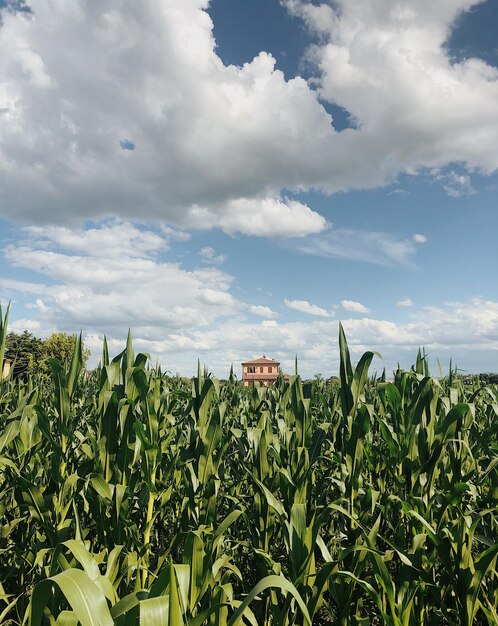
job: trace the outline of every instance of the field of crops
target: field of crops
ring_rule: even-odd
[[[412,370],[395,372],[392,382],[367,374],[373,354],[367,352],[353,369],[345,338],[340,332],[340,387],[329,388],[319,381],[304,385],[297,375],[270,388],[243,389],[234,377],[222,384],[203,371],[190,383],[170,378],[149,365],[145,354],[134,355],[131,339],[123,352],[110,361],[105,344],[101,365],[90,377],[82,377],[80,343],[68,370],[53,360],[51,379],[0,382],[0,624],[108,625],[222,625],[386,624],[394,626],[498,624],[497,526],[498,480],[498,388],[463,384],[454,373],[433,379],[428,373],[426,359],[420,354]]]

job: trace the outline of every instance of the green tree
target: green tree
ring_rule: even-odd
[[[332,388],[339,388],[340,386],[340,379],[336,376],[330,376],[326,381],[327,386],[328,386]]]
[[[69,368],[75,347],[77,338],[76,335],[72,335],[62,332],[57,333],[53,333],[42,342],[41,349],[40,359],[32,363],[33,370],[48,374],[50,373],[50,368],[49,359],[55,358],[59,360],[67,370]],[[90,355],[90,350],[83,348],[83,361],[85,367]]]
[[[13,377],[18,378],[20,377],[25,378],[30,373],[32,364],[40,359],[42,352],[42,340],[34,336],[26,330],[20,334],[11,331],[7,336],[6,341],[6,347],[5,354],[6,358],[13,360]]]
[[[50,375],[50,367],[49,360],[55,358],[59,360],[65,368],[69,368],[76,343],[76,336],[61,332],[52,334],[44,340],[34,336],[27,330],[20,334],[12,332],[7,335],[5,357],[14,360],[13,378],[25,378],[30,374],[41,374]],[[83,361],[85,366],[91,353],[88,349],[83,349]]]

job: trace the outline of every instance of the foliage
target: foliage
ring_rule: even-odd
[[[20,334],[12,332],[6,336],[6,356],[14,361],[13,378],[21,377],[25,379],[32,375],[42,375],[49,376],[51,371],[50,360],[57,359],[66,369],[71,361],[77,341],[77,336],[64,333],[53,333],[43,341],[26,330]],[[85,366],[91,353],[88,349],[83,349],[83,367]]]
[[[65,367],[69,366],[74,352],[77,340],[76,335],[72,335],[62,332],[53,333],[42,342],[40,358],[38,362],[33,362],[32,367],[34,370],[39,369],[40,372],[50,374],[50,359],[58,359]],[[85,367],[91,352],[87,349],[83,349],[83,367]]]
[[[26,330],[21,333],[10,332],[6,338],[6,357],[13,360],[13,378],[27,378],[31,371],[33,363],[40,360],[42,352],[42,340],[36,337]]]
[[[7,329],[8,317],[10,308],[10,304],[8,305],[6,310],[5,315],[3,315],[1,303],[0,304],[0,376],[3,371],[4,358],[6,349]]]
[[[122,353],[110,360],[105,342],[101,365],[90,377],[83,377],[82,341],[77,340],[71,363],[52,362],[51,379],[0,381],[0,622],[63,625],[151,624],[233,626],[237,624],[293,626],[312,624],[411,626],[497,624],[498,388],[464,384],[454,371],[441,380],[430,377],[426,357],[420,353],[411,371],[396,370],[393,381],[367,376],[373,353],[367,352],[353,369],[343,329],[339,337],[341,360],[339,388],[317,380],[304,385],[297,375],[272,387],[241,388],[233,374],[223,385],[200,368],[192,381],[166,376],[148,365],[147,355],[134,353],[130,336]]]
[[[498,384],[498,373],[482,373],[478,375],[481,382],[482,383],[486,385],[489,384]]]

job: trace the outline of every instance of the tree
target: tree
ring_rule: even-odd
[[[5,357],[13,361],[13,367],[12,374],[14,378],[27,377],[30,372],[32,363],[40,359],[42,351],[42,340],[32,335],[33,334],[26,330],[21,335],[11,331],[7,336],[6,343]]]
[[[25,378],[30,374],[41,374],[50,375],[50,358],[56,358],[61,362],[65,369],[69,369],[76,343],[76,336],[65,333],[54,333],[44,340],[39,339],[26,330],[21,334],[12,332],[7,335],[5,356],[14,361],[13,378]],[[90,355],[90,350],[83,348],[83,362],[85,367]]]
[[[498,384],[498,374],[496,373],[480,373],[479,376],[480,381],[484,384]]]
[[[339,377],[335,376],[331,376],[327,379],[326,384],[329,386],[333,388],[341,387],[340,386],[340,381]]]
[[[50,374],[50,368],[49,359],[56,358],[62,363],[66,370],[69,368],[75,347],[77,338],[76,335],[70,335],[66,333],[61,332],[57,333],[53,333],[42,342],[40,358],[37,362],[33,362],[32,366],[33,370],[37,370],[43,373]],[[83,364],[85,366],[90,356],[90,350],[83,348]]]

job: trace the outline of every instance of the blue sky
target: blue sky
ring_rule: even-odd
[[[369,1],[241,0],[176,0],[160,4],[151,0],[127,8],[118,0],[74,4],[0,1],[0,301],[12,301],[11,328],[44,337],[55,330],[83,331],[96,363],[104,333],[117,353],[130,326],[137,345],[172,371],[193,374],[198,356],[216,375],[225,377],[231,364],[264,354],[279,359],[291,371],[296,353],[302,375],[338,373],[337,324],[343,321],[355,360],[368,348],[383,355],[374,367],[410,366],[420,345],[446,368],[451,357],[464,371],[498,371],[498,208],[498,44],[498,2],[461,0],[450,3]]]

